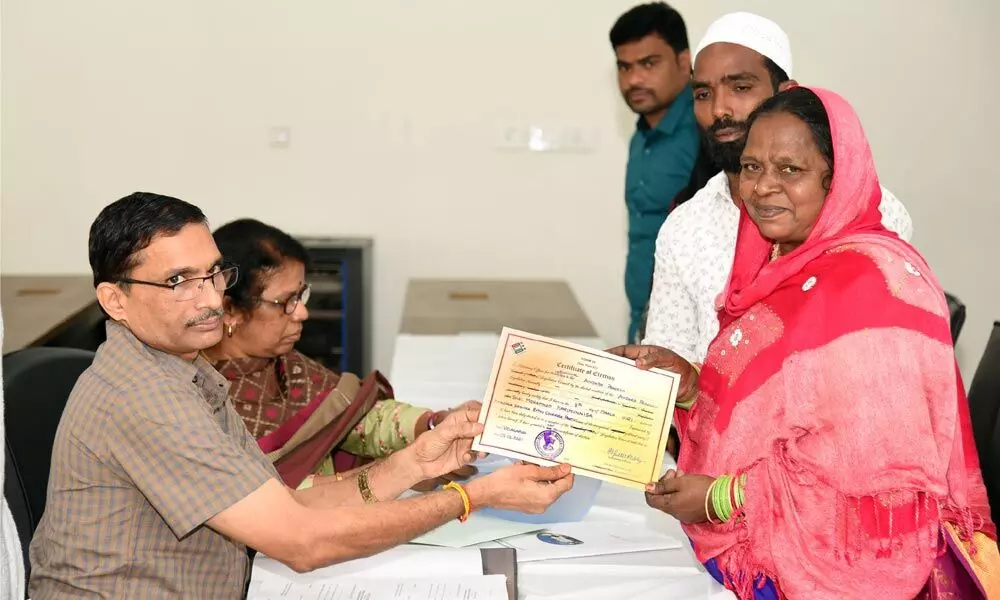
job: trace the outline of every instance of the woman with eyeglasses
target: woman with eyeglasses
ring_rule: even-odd
[[[229,398],[249,429],[289,487],[310,487],[315,480],[314,475],[340,476],[370,459],[378,459],[404,447],[444,418],[448,411],[438,413],[395,401],[389,384],[377,371],[362,379],[347,373],[339,375],[293,349],[309,316],[306,306],[311,291],[306,279],[307,251],[294,237],[257,220],[241,219],[221,226],[212,234],[227,263],[239,265],[239,278],[225,290],[223,326],[224,334],[221,342],[204,353],[231,383]],[[452,475],[457,478],[469,476],[476,471],[472,466]]]

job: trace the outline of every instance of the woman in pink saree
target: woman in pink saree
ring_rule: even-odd
[[[743,157],[739,192],[743,202],[734,266],[720,304],[720,333],[711,345],[705,364],[688,374],[699,380],[676,418],[682,442],[677,468],[649,488],[646,501],[681,520],[700,561],[741,598],[1000,598],[1000,556],[972,436],[967,401],[955,361],[943,291],[919,252],[880,225],[878,181],[869,145],[856,113],[843,98],[826,90],[797,87],[773,96],[754,112]],[[640,367],[653,366],[668,350],[646,349]]]

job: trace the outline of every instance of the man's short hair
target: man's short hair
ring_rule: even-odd
[[[158,235],[173,236],[188,224],[208,224],[205,215],[198,207],[177,198],[144,192],[135,192],[108,205],[99,214],[91,226],[89,236],[89,258],[95,287],[102,282],[119,283],[130,276],[131,271],[138,265],[138,256]]]
[[[779,90],[779,85],[786,82],[790,79],[786,72],[772,60],[766,56],[762,56],[764,65],[769,74],[773,89],[776,94]]]
[[[609,36],[612,47],[616,48],[624,44],[635,42],[651,34],[658,34],[672,49],[677,54],[689,49],[689,44],[685,22],[679,12],[664,2],[651,2],[634,7],[620,16],[611,29]]]

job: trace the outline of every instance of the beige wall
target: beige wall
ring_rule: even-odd
[[[203,207],[215,225],[240,216],[254,216],[299,234],[369,235],[375,237],[375,362],[387,368],[407,278],[418,276],[483,277],[563,277],[569,280],[605,340],[620,343],[627,323],[622,283],[626,225],[622,195],[626,140],[633,121],[617,95],[607,29],[629,2],[621,0],[383,1],[146,0],[2,0],[2,268],[4,272],[86,272],[86,228],[103,204],[138,189],[178,195]],[[908,205],[916,224],[916,239],[945,285],[970,304],[970,317],[959,351],[967,375],[976,364],[996,309],[1000,283],[992,264],[1000,248],[1000,206],[987,177],[996,169],[996,43],[987,41],[998,11],[986,0],[928,3],[918,10],[907,0],[847,0],[840,2],[683,0],[675,3],[686,14],[693,45],[712,19],[727,10],[752,9],[778,20],[792,37],[798,80],[835,88],[856,104],[870,134],[884,183]],[[577,154],[512,154],[496,149],[498,127],[534,122],[581,128],[593,139],[592,152]],[[273,126],[289,126],[292,141],[287,149],[268,148],[268,131]]]

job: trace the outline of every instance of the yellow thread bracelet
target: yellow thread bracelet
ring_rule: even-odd
[[[464,523],[468,519],[471,512],[471,502],[465,489],[459,484],[455,482],[450,482],[445,485],[445,489],[454,489],[459,493],[462,499],[464,508],[464,513],[458,519],[459,521]]]

